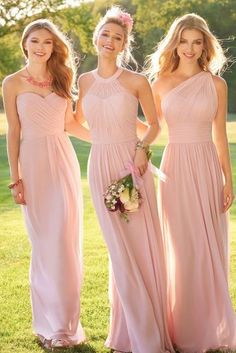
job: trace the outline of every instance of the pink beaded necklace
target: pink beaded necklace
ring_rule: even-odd
[[[27,77],[26,78],[27,82],[28,82],[33,85],[41,88],[47,88],[51,86],[52,82],[52,78],[48,79],[44,81],[39,81],[35,80],[31,74],[29,72],[27,68],[27,67],[25,68],[29,76]]]

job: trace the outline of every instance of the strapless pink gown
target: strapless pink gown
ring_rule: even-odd
[[[109,252],[112,266],[110,276],[110,289],[111,313],[110,332],[106,342],[107,346],[126,352],[139,353],[160,353],[172,350],[167,328],[166,313],[166,289],[163,247],[158,217],[154,183],[152,174],[148,170],[143,177],[143,184],[140,189],[143,200],[140,210],[136,213],[130,214],[130,222],[126,223],[118,214],[109,212],[105,207],[103,193],[111,182],[120,178],[120,173],[127,167],[127,163],[133,161],[137,139],[136,130],[136,121],[138,106],[138,100],[120,84],[119,79],[123,69],[119,69],[111,78],[104,79],[99,76],[96,71],[93,71],[94,81],[82,101],[84,114],[90,127],[92,138],[92,145],[89,162],[89,181],[93,200],[98,217]]]
[[[49,94],[46,98],[32,92],[25,92],[18,95],[17,100],[17,108],[20,120],[22,132],[22,138],[20,146],[20,168],[24,186],[26,203],[23,209],[26,224],[32,247],[30,278],[31,295],[33,315],[33,327],[35,332],[49,339],[67,336],[72,340],[78,343],[84,340],[84,333],[79,321],[80,309],[81,268],[82,264],[81,251],[82,204],[80,182],[80,168],[72,145],[64,130],[64,122],[67,100],[53,93]]]
[[[227,216],[223,211],[223,186],[222,173],[215,147],[212,140],[212,123],[216,114],[218,101],[215,87],[211,74],[207,72],[200,72],[171,90],[164,98],[162,102],[162,109],[169,128],[169,142],[165,149],[160,169],[167,175],[167,182],[160,182],[159,195],[159,211],[164,237],[167,242],[167,252],[166,257],[169,275],[169,302],[170,306],[169,327],[173,342],[181,352],[192,353],[201,353],[208,350],[223,347],[236,349],[236,316],[229,296],[227,279],[229,259]]]

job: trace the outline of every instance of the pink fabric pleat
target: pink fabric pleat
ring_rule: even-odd
[[[145,172],[140,190],[143,200],[140,210],[136,213],[130,214],[130,222],[126,223],[118,214],[110,212],[105,208],[103,194],[107,187],[111,182],[120,178],[120,173],[124,171],[128,163],[133,161],[137,139],[136,130],[136,121],[138,106],[138,100],[121,85],[119,79],[123,69],[119,69],[110,79],[103,79],[94,71],[94,81],[82,101],[84,114],[90,127],[93,141],[89,161],[89,181],[93,200],[106,243],[108,247],[111,261],[110,282],[110,293],[111,308],[110,329],[106,345],[120,351],[136,353],[161,353],[173,350],[168,333],[167,326],[166,281],[163,252],[163,247],[158,216],[153,177],[150,171]]]
[[[201,353],[211,349],[236,349],[236,316],[230,298],[228,288],[229,248],[227,215],[222,212],[223,206],[223,183],[222,174],[215,146],[212,141],[212,125],[217,109],[217,95],[211,74],[207,72],[200,72],[170,91],[164,98],[162,102],[162,108],[169,128],[169,142],[165,149],[161,165],[161,169],[167,178],[165,182],[160,181],[159,186],[158,207],[164,238],[166,242],[166,261],[168,270],[169,328],[172,340],[180,352],[189,353]]]
[[[82,342],[85,338],[79,319],[80,313],[80,293],[82,277],[82,197],[80,183],[80,171],[78,161],[71,143],[64,131],[64,120],[67,103],[66,99],[58,96],[54,93],[49,94],[46,98],[32,92],[24,92],[17,97],[17,107],[22,129],[22,138],[20,148],[20,166],[25,192],[26,206],[23,206],[23,212],[32,247],[30,278],[31,296],[33,315],[33,326],[35,333],[42,335],[47,339],[68,337],[77,343]]]

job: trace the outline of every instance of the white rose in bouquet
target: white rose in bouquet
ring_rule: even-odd
[[[120,194],[120,198],[119,196],[121,202],[124,204],[130,200],[130,193],[128,188],[124,189]]]
[[[129,213],[134,212],[136,212],[138,210],[139,206],[139,201],[137,200],[133,201],[129,201],[124,204],[124,206],[125,210],[129,212]]]

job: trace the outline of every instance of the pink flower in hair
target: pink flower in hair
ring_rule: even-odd
[[[129,33],[132,31],[133,24],[133,20],[129,13],[125,12],[122,12],[119,16],[119,18],[122,22],[127,28]]]

